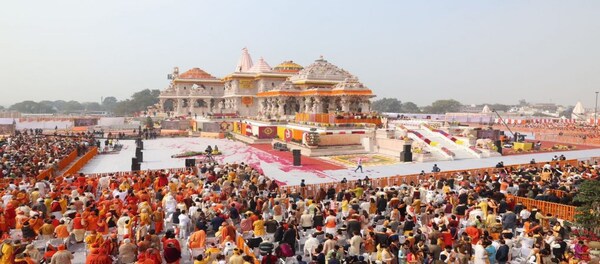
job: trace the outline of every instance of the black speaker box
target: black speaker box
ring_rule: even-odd
[[[195,166],[196,160],[194,159],[185,159],[185,167],[193,167]]]
[[[293,165],[296,166],[301,166],[301,151],[298,149],[294,149],[293,151],[292,149],[293,161]]]

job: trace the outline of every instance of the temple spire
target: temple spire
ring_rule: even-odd
[[[245,46],[242,50],[242,54],[236,67],[235,73],[236,72],[248,72],[251,67],[252,69],[253,63],[247,48]]]

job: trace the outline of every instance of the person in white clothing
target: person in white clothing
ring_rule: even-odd
[[[488,258],[485,248],[482,245],[482,241],[479,241],[474,247],[474,259],[473,263],[476,264],[486,264],[486,261]]]
[[[179,222],[179,237],[183,239],[187,238],[188,236],[188,231],[191,221],[191,220],[184,210],[182,210],[180,215],[178,216]]]
[[[312,236],[305,241],[303,252],[305,256],[311,256],[314,252],[314,251],[320,243],[318,239],[317,238],[317,234],[313,232]]]
[[[350,246],[348,250],[348,254],[351,256],[356,256],[360,255],[360,248],[363,241],[363,240],[358,231],[355,231],[353,236],[350,240]]]

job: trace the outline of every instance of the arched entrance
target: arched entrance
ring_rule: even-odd
[[[163,108],[165,112],[170,112],[174,111],[175,107],[175,100],[171,99],[166,99],[163,104]]]

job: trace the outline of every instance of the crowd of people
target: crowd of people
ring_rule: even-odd
[[[74,263],[74,248],[85,246],[85,264],[234,263],[329,263],[433,263],[474,264],[495,263],[576,263],[590,261],[589,248],[586,241],[579,241],[569,235],[570,227],[555,216],[516,202],[509,195],[518,195],[551,202],[571,203],[578,183],[584,180],[598,180],[597,165],[582,162],[577,166],[525,165],[518,169],[499,167],[496,173],[483,174],[457,173],[453,178],[437,179],[425,173],[419,182],[407,182],[397,186],[375,186],[367,179],[351,184],[345,181],[335,186],[320,189],[309,196],[306,185],[284,190],[277,183],[246,164],[218,164],[212,163],[199,163],[194,169],[175,171],[142,171],[126,175],[68,175],[36,180],[32,172],[4,176],[12,179],[0,189],[0,230],[3,241],[0,245],[0,263],[56,263],[65,264]],[[19,168],[33,158],[55,160],[72,148],[85,143],[85,139],[52,137],[42,141],[29,134],[19,134],[4,147],[4,163]],[[238,247],[238,237],[243,237],[253,253]],[[563,190],[567,195],[555,198],[553,190]]]
[[[34,177],[42,170],[53,168],[57,168],[59,162],[75,150],[82,154],[93,142],[90,134],[74,134],[70,136],[52,136],[44,135],[38,130],[27,130],[17,131],[14,136],[7,137],[4,141],[0,142],[0,178],[7,177],[17,178],[26,177]]]

